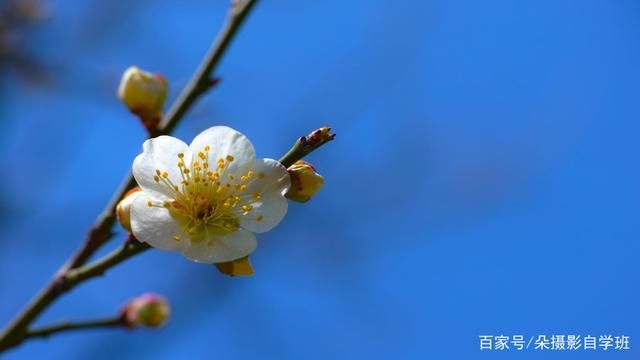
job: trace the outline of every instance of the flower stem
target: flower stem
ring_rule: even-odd
[[[121,315],[112,317],[74,322],[69,321],[47,326],[45,326],[29,330],[25,335],[25,339],[36,338],[45,338],[56,333],[74,330],[103,328],[120,327],[124,327]]]

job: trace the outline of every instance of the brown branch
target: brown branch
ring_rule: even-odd
[[[106,328],[121,327],[125,327],[121,315],[102,319],[89,320],[74,322],[70,321],[42,327],[31,329],[25,334],[25,339],[40,338],[46,338],[57,333],[75,330],[92,329]]]

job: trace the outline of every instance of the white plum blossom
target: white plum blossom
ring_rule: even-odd
[[[131,226],[133,235],[139,240],[159,249],[181,252],[186,257],[196,262],[217,263],[232,261],[246,256],[255,250],[257,245],[254,233],[266,232],[276,226],[286,214],[288,205],[284,196],[290,185],[290,179],[286,168],[274,159],[257,159],[252,143],[244,135],[228,127],[216,126],[203,131],[188,145],[176,138],[169,136],[161,136],[145,141],[142,152],[133,162],[133,175],[144,193],[135,199],[131,213]]]

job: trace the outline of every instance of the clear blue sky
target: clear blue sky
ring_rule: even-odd
[[[127,263],[100,280],[86,284],[48,310],[38,323],[110,314],[127,299],[148,290],[165,294],[173,304],[172,320],[162,331],[100,331],[62,335],[49,341],[34,341],[7,355],[7,359],[229,358],[498,359],[516,355],[479,351],[478,335],[606,334],[631,336],[631,352],[559,353],[561,359],[629,359],[640,355],[639,226],[640,5],[635,1],[476,1],[436,0],[261,1],[218,69],[223,83],[194,108],[175,134],[187,141],[208,126],[225,123],[251,138],[260,157],[278,157],[301,135],[318,126],[332,124],[339,137],[309,158],[327,179],[319,195],[306,205],[292,204],[285,220],[272,232],[259,236],[259,248],[253,257],[256,276],[238,279],[223,278],[213,267],[192,264],[175,254],[152,251]],[[133,64],[165,74],[175,95],[198,63],[224,17],[226,1],[57,1],[50,1],[50,18],[31,33],[27,50],[41,60],[50,79],[46,86],[35,86],[6,71],[0,87],[0,186],[0,321],[4,324],[30,298],[75,248],[142,146],[143,132],[114,95],[121,71]],[[546,359],[552,356],[530,350],[517,355],[522,359]]]

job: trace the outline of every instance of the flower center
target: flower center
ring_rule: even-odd
[[[176,183],[169,178],[168,172],[161,169],[155,169],[154,180],[170,189],[173,199],[158,203],[149,200],[148,207],[164,207],[179,224],[192,241],[200,242],[212,235],[220,236],[237,231],[240,226],[240,216],[249,216],[254,208],[253,204],[261,199],[262,195],[258,192],[247,194],[248,185],[255,180],[260,180],[264,178],[264,173],[254,174],[253,169],[241,174],[235,174],[229,170],[229,166],[234,160],[233,155],[228,155],[224,158],[219,158],[214,167],[210,165],[209,156],[210,146],[206,145],[191,164],[185,164],[183,152],[177,154],[178,160],[176,164],[179,170],[181,178],[180,182]],[[180,236],[176,235],[172,238],[176,241],[181,241]],[[257,216],[255,220],[261,221],[263,216]]]

